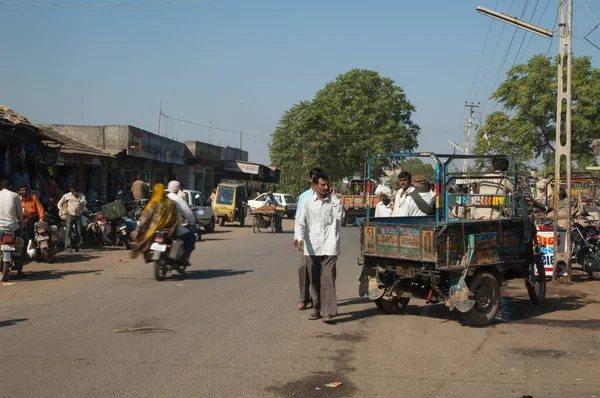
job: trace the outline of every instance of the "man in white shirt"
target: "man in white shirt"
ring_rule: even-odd
[[[302,252],[300,266],[298,271],[299,275],[299,286],[300,298],[297,304],[298,310],[304,310],[311,300],[310,295],[310,277],[308,273],[306,257]],[[295,219],[297,220],[299,215],[299,211],[304,200],[314,194],[315,189],[315,185],[313,182],[314,175],[318,173],[322,173],[322,170],[318,168],[312,168],[309,173],[309,183],[311,184],[310,188],[303,192],[298,199]],[[296,234],[294,234],[294,242],[293,240],[294,247],[297,247],[298,241]]]
[[[400,182],[400,188],[397,193],[395,198],[392,216],[400,216],[400,210],[404,204],[406,198],[409,193],[413,192],[414,188],[411,186],[412,180],[412,176],[410,172],[403,171],[398,174],[399,184]]]
[[[492,159],[492,167],[493,173],[484,175],[484,177],[497,177],[495,178],[483,179],[478,182],[478,194],[483,195],[493,195],[500,196],[511,195],[514,191],[514,184],[510,180],[506,178],[506,173],[510,164],[506,158],[497,157]],[[486,220],[503,218],[502,211],[504,207],[503,205],[487,206],[488,207],[481,206],[475,209],[474,218],[478,220]]]
[[[398,216],[405,217],[413,217],[433,215],[435,214],[435,194],[430,190],[429,183],[425,177],[421,175],[415,175],[412,179],[414,190],[408,194]]]
[[[15,233],[20,227],[24,226],[24,222],[23,211],[20,200],[19,195],[11,191],[12,185],[12,180],[6,179],[0,182],[0,238],[3,234],[2,231],[9,231]],[[17,276],[22,277],[24,276],[22,269],[17,269]]]
[[[309,319],[315,320],[323,317],[323,321],[327,323],[333,322],[333,317],[337,315],[337,298],[335,289],[336,265],[340,244],[340,225],[343,215],[343,207],[334,190],[330,189],[328,177],[323,173],[318,173],[312,178],[315,185],[315,192],[303,201],[296,221],[295,234],[298,241],[298,248],[303,251],[307,261],[307,266],[311,282],[310,289],[314,307]]]
[[[187,228],[183,225],[186,221],[190,226],[194,226],[196,222],[196,217],[186,201],[177,194],[181,189],[181,184],[177,181],[170,181],[168,185],[168,193],[167,197],[172,200],[176,204],[179,214],[180,220],[176,231],[178,239],[183,240],[185,253],[184,260],[189,263],[189,259],[195,247],[195,240],[196,240],[194,232]]]
[[[379,196],[379,201],[376,206],[375,211],[375,217],[391,217],[393,213],[393,205],[395,205],[391,201],[392,196],[393,196],[391,188],[386,186],[381,185],[376,189],[375,194]]]

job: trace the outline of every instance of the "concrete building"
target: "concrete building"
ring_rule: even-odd
[[[185,161],[187,150],[185,144],[147,131],[130,125],[82,126],[74,125],[54,125],[46,125],[49,128],[93,147],[114,156],[106,165],[100,165],[101,181],[106,182],[106,189],[109,198],[121,190],[125,192],[129,191],[131,183],[136,179],[136,174],[144,174],[144,180],[152,186],[158,183],[166,183],[172,179],[178,179],[187,185],[191,181],[190,170]]]

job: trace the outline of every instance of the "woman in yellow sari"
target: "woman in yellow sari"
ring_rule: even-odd
[[[144,253],[146,262],[149,262],[149,249],[152,243],[152,238],[155,232],[160,231],[168,232],[171,236],[175,236],[175,230],[179,222],[179,214],[175,203],[166,196],[164,184],[156,184],[151,198],[143,212],[140,218],[140,223],[133,233],[135,241],[135,247],[132,251],[132,258],[136,258],[142,253]]]

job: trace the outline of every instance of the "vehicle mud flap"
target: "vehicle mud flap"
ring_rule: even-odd
[[[154,261],[158,260],[160,257],[162,253],[159,251],[153,251],[151,256],[151,260]]]
[[[384,285],[382,283],[379,279],[377,275],[375,276],[368,276],[368,295],[369,299],[374,300],[376,300],[382,297],[385,291],[384,289]]]
[[[466,273],[466,269],[461,276],[453,275],[450,282],[449,296],[446,304],[450,310],[456,309],[463,313],[469,312],[474,306],[476,302],[470,298],[471,293],[465,281]]]

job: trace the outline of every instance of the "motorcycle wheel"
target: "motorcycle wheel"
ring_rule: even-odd
[[[51,263],[52,261],[52,254],[49,248],[45,248],[47,249],[41,249],[43,258],[44,258],[46,262]]]
[[[158,281],[164,281],[166,278],[168,271],[167,265],[165,261],[161,259],[154,262],[154,269],[155,279]]]
[[[581,261],[583,269],[585,270],[588,275],[589,278],[593,280],[600,280],[600,272],[596,272],[592,270],[595,268],[595,264],[596,260],[591,252],[587,251],[583,256],[583,260]]]
[[[124,236],[119,239],[123,242],[123,243],[126,249],[127,250],[131,250],[131,245],[128,236]]]
[[[10,262],[6,262],[2,260],[2,276],[0,279],[3,283],[4,282],[8,281],[11,267],[11,263]]]
[[[186,270],[187,267],[185,265],[181,265],[177,267],[176,270],[179,274],[184,274]]]
[[[544,301],[546,293],[546,279],[544,266],[541,262],[537,262],[531,269],[529,277],[532,283],[533,284],[526,283],[527,290],[529,295],[530,299],[534,304],[539,305]]]

